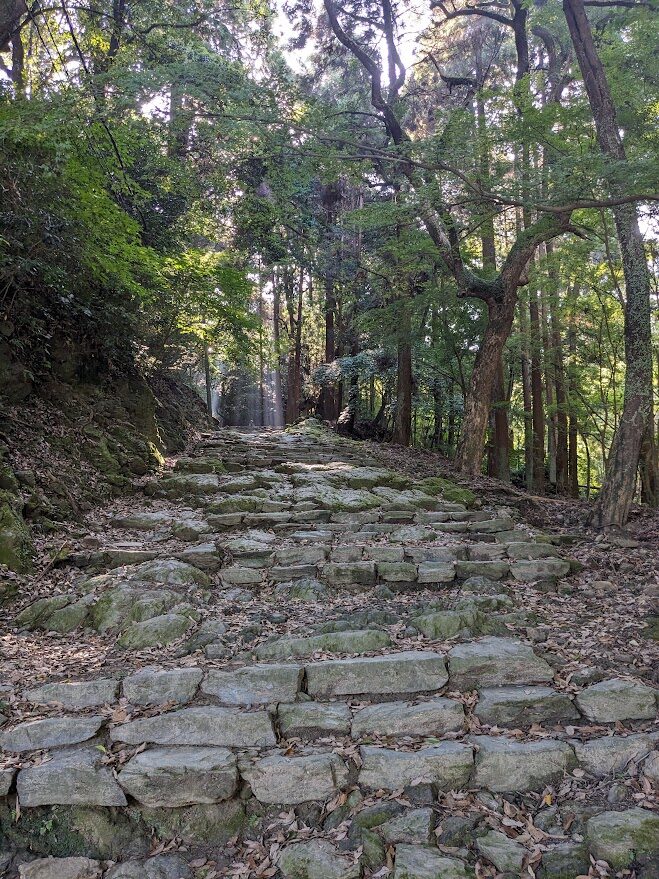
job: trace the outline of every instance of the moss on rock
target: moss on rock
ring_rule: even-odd
[[[440,477],[430,477],[419,482],[417,486],[429,494],[440,495],[446,500],[453,503],[460,503],[469,508],[473,506],[477,499],[477,495],[472,491],[464,486],[460,486],[450,481]]]
[[[4,564],[12,570],[21,573],[27,572],[32,568],[33,547],[29,530],[22,517],[22,502],[19,498],[8,491],[0,491],[0,564]]]

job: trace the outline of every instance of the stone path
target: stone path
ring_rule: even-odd
[[[4,688],[0,820],[3,836],[0,871],[30,879],[174,879],[215,876],[326,879],[391,876],[395,879],[459,879],[463,877],[623,875],[649,878],[659,875],[659,814],[652,787],[659,779],[656,691],[633,677],[567,681],[534,634],[531,598],[571,574],[571,564],[561,547],[514,520],[510,511],[468,508],[438,480],[413,481],[360,460],[359,448],[318,431],[253,433],[227,430],[206,436],[170,473],[145,485],[146,497],[91,523],[84,550],[68,557],[71,587],[27,605],[15,618],[16,637],[31,646],[59,644],[52,667],[20,688]]]

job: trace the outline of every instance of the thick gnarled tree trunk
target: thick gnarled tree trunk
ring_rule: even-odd
[[[610,450],[604,479],[592,523],[601,528],[620,527],[626,523],[635,491],[639,459],[652,407],[652,363],[649,274],[635,204],[622,203],[612,207],[619,244],[625,282],[626,297],[624,334],[626,362],[625,393],[623,413]],[[627,159],[617,122],[616,113],[604,68],[598,53],[582,0],[563,0],[563,8],[593,115],[599,144],[603,153],[620,163]],[[622,181],[613,178],[609,183],[610,194],[615,198],[624,194]]]
[[[488,321],[480,348],[476,357],[465,407],[462,429],[456,458],[458,466],[463,473],[476,476],[480,471],[485,444],[485,439],[493,390],[504,347],[512,328],[517,298],[515,288],[500,303],[493,301],[488,304]]]

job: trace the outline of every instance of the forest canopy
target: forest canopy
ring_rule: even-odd
[[[108,381],[131,370],[173,371],[220,391],[220,421],[265,424],[264,383],[288,423],[313,414],[351,435],[437,450],[469,477],[482,473],[544,493],[596,499],[592,522],[603,527],[624,525],[634,498],[656,505],[657,281],[657,14],[652,0],[496,0],[474,3],[457,0],[325,0],[282,3],[155,0],[5,0],[0,11],[0,353],[7,376],[48,376],[66,348],[75,350],[75,381]],[[248,385],[260,388],[260,409],[236,415],[236,400]]]

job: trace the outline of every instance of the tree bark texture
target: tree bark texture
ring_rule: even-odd
[[[626,523],[634,496],[640,454],[652,409],[652,362],[649,275],[635,203],[625,203],[612,207],[614,217],[625,281],[626,298],[624,320],[624,333],[626,364],[625,391],[623,412],[608,457],[605,475],[592,521],[599,528],[621,527]],[[593,115],[599,144],[603,153],[621,164],[627,160],[617,121],[615,108],[604,68],[596,48],[583,0],[563,0],[563,8]],[[609,191],[614,198],[623,194],[624,181],[618,177],[620,171],[616,170],[616,178],[609,180]]]

